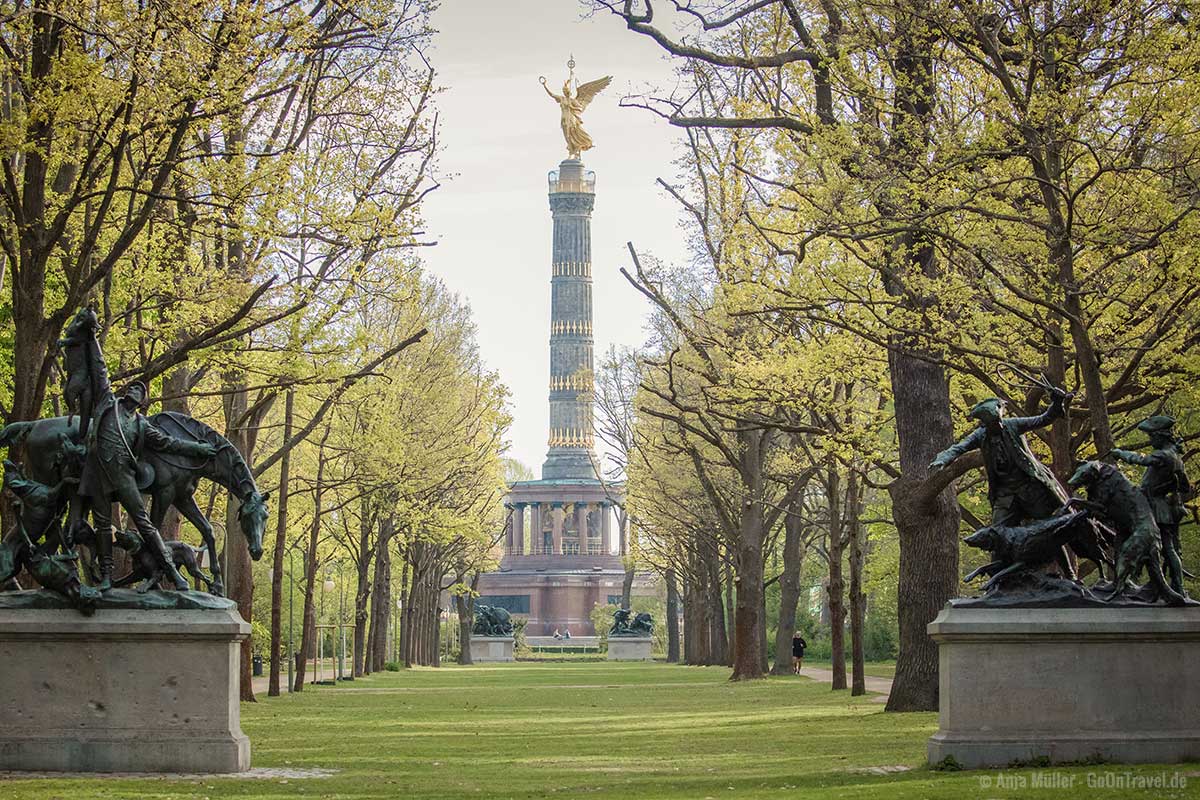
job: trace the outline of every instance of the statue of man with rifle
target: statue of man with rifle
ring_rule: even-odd
[[[1033,455],[1024,434],[1044,427],[1065,416],[1072,394],[1041,380],[1022,375],[1044,390],[1050,399],[1050,404],[1042,414],[1030,417],[1005,417],[1003,400],[993,397],[979,402],[969,411],[969,416],[980,424],[963,439],[938,454],[930,465],[931,470],[943,468],[965,453],[978,449],[982,451],[989,487],[989,501],[992,507],[992,524],[1010,527],[1051,516],[1066,502],[1068,495],[1052,472]]]
[[[145,449],[180,455],[211,458],[217,451],[207,443],[182,440],[169,435],[150,423],[139,411],[147,399],[147,387],[138,380],[125,387],[118,399],[109,388],[102,395],[96,409],[87,442],[87,453],[80,489],[81,495],[90,498],[99,554],[100,582],[97,588],[102,592],[111,588],[113,561],[112,552],[113,542],[111,512],[113,500],[119,502],[145,543],[157,557],[162,572],[180,590],[188,590],[189,584],[176,568],[170,552],[144,508],[138,477],[139,458]]]

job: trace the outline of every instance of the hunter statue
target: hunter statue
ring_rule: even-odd
[[[1183,568],[1178,555],[1178,523],[1190,491],[1169,417],[1151,417],[1138,427],[1151,436],[1151,455],[1113,449],[1111,457],[1148,468],[1139,491],[1113,465],[1092,461],[1079,466],[1067,486],[1088,492],[1087,499],[1073,497],[1029,447],[1025,435],[1064,417],[1072,395],[1042,378],[1031,381],[1051,399],[1042,415],[1006,418],[1003,401],[993,397],[976,404],[968,413],[978,426],[961,440],[937,455],[929,469],[942,469],[967,452],[980,449],[988,481],[991,522],[964,539],[967,545],[987,551],[992,559],[966,576],[967,582],[979,576],[987,577],[982,596],[952,601],[962,606],[1082,606],[1116,603],[1140,605],[1160,603],[1179,605],[1191,602],[1182,589]],[[1076,572],[1073,555],[1093,561],[1098,568],[1098,580],[1086,587]],[[1143,587],[1134,583],[1144,570],[1150,582]]]
[[[474,609],[474,618],[473,635],[485,637],[512,637],[514,633],[514,627],[511,616],[508,610],[499,606],[479,605]]]
[[[988,398],[976,404],[967,415],[980,424],[963,439],[937,455],[929,468],[934,469],[945,467],[961,455],[976,449],[981,450],[989,485],[988,498],[992,508],[991,524],[1009,527],[1050,516],[1066,502],[1067,494],[1051,471],[1034,457],[1024,434],[1042,428],[1063,417],[1071,398],[1071,394],[1055,387],[1050,391],[1051,403],[1044,413],[1033,417],[1005,418],[1003,401],[998,398]]]
[[[652,616],[646,612],[640,612],[634,617],[630,609],[620,608],[614,614],[614,620],[609,632],[608,636],[647,637],[653,635],[653,625]]]
[[[87,442],[87,454],[79,493],[88,500],[93,517],[100,578],[97,588],[103,592],[112,587],[113,539],[111,512],[113,501],[119,503],[158,562],[159,569],[178,590],[187,590],[190,586],[175,567],[170,551],[144,508],[138,477],[138,461],[147,448],[161,452],[209,459],[215,455],[215,448],[206,443],[178,439],[149,424],[140,411],[149,397],[146,385],[137,380],[127,386],[118,398],[108,389],[99,401]]]
[[[200,530],[210,556],[212,593],[223,593],[212,528],[191,499],[201,476],[229,489],[238,502],[238,518],[252,558],[262,557],[262,536],[267,518],[266,496],[259,493],[249,468],[233,445],[202,422],[182,414],[167,412],[148,418],[143,413],[150,397],[146,383],[136,379],[114,394],[97,337],[99,323],[94,310],[84,308],[76,314],[58,343],[64,355],[65,388],[69,416],[13,423],[0,430],[0,447],[8,447],[13,460],[5,460],[5,486],[18,500],[17,529],[0,542],[0,586],[10,581],[23,567],[45,587],[91,607],[115,588],[141,579],[137,592],[143,594],[162,584],[182,592],[190,587],[176,567],[178,548],[171,549],[158,531],[168,507],[173,506]],[[112,504],[118,504],[136,531],[117,531],[125,543],[137,542],[134,573],[114,582]],[[78,589],[76,541],[88,547],[94,563],[90,579],[94,585]],[[161,600],[142,607],[164,607]],[[142,495],[152,498],[149,512]],[[31,567],[53,563],[55,569]],[[124,597],[120,602],[128,608],[131,601]],[[58,575],[69,570],[74,578]]]
[[[1192,488],[1185,472],[1182,456],[1182,443],[1174,434],[1174,418],[1164,415],[1156,415],[1139,422],[1137,429],[1149,435],[1152,452],[1148,455],[1121,449],[1113,449],[1110,455],[1129,464],[1146,467],[1140,486],[1152,510],[1154,521],[1160,534],[1163,557],[1168,569],[1170,585],[1175,592],[1182,593],[1184,572],[1181,559],[1179,528],[1186,512],[1184,503],[1192,497]]]

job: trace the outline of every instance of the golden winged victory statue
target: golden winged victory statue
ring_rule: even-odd
[[[610,75],[580,85],[575,79],[574,74],[575,63],[573,57],[567,62],[570,72],[568,79],[563,84],[562,95],[555,94],[548,87],[545,76],[538,78],[548,95],[561,107],[561,127],[566,143],[569,156],[576,159],[580,158],[582,152],[592,148],[595,144],[582,125],[582,113],[590,103],[613,79]]]

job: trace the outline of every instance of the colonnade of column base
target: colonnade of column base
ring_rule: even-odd
[[[615,505],[610,502],[588,502],[566,503],[556,502],[521,502],[508,504],[509,520],[506,531],[505,553],[510,556],[535,555],[624,555],[624,536],[619,544],[621,552],[614,553],[612,516]]]

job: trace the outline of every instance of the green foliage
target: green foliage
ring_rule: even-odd
[[[256,618],[251,621],[251,639],[253,652],[266,658],[270,652],[270,629]]]
[[[898,654],[898,629],[894,617],[872,611],[866,615],[864,622],[864,660],[868,662],[886,662],[895,659]],[[818,661],[829,661],[832,656],[830,636],[828,629],[821,627],[817,618],[806,612],[797,616],[797,626],[808,643],[805,657]],[[848,664],[851,657],[851,645],[847,623],[844,652]]]
[[[384,665],[385,671],[390,672],[399,672],[401,669],[401,664],[396,661],[387,661]]]
[[[952,772],[961,771],[963,768],[959,762],[951,755],[948,755],[935,764],[931,765],[931,769],[935,771]]]
[[[896,658],[899,649],[898,634],[898,628],[894,618],[889,620],[880,614],[868,613],[864,621],[864,633],[863,637],[864,653],[864,658],[869,661],[887,661]]]
[[[512,618],[513,627],[514,649],[514,654],[530,655],[531,653],[528,646],[526,636],[526,628],[529,621],[525,616]]]

